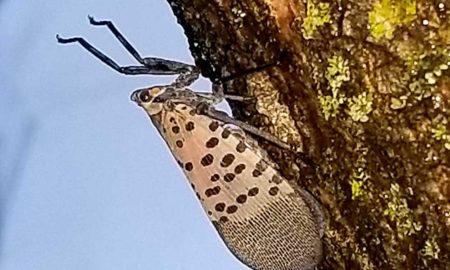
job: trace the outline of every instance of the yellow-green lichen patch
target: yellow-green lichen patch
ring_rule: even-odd
[[[429,84],[422,78],[418,78],[418,79],[412,82],[408,85],[410,92],[406,94],[408,95],[406,96],[412,96],[415,100],[419,101],[425,98],[426,98],[430,97],[433,91],[433,86]]]
[[[390,103],[390,108],[394,110],[398,110],[404,108],[406,105],[407,96],[405,95],[398,98],[394,97],[391,98]]]
[[[367,184],[367,180],[370,179],[370,175],[366,171],[367,162],[366,158],[368,153],[368,149],[361,146],[361,144],[357,144],[355,151],[358,155],[357,159],[354,163],[354,168],[350,176],[350,181],[352,200],[354,200],[360,196],[364,195],[365,189],[368,189]]]
[[[420,54],[414,62],[413,71],[417,74],[424,74],[418,78],[414,81],[409,84],[409,88],[416,99],[419,100],[425,97],[430,97],[434,91],[438,81],[445,71],[446,73],[450,67],[450,51],[446,48],[438,47],[430,52]]]
[[[413,212],[408,206],[406,199],[402,198],[402,194],[400,191],[400,187],[397,183],[391,184],[388,196],[389,201],[388,202],[387,208],[383,211],[383,215],[387,216],[390,221],[394,222],[399,233],[400,237],[408,236],[416,233],[421,230],[422,226],[419,222],[414,221]]]
[[[437,242],[436,243],[436,239],[432,238],[434,239],[427,239],[421,252],[423,256],[428,257],[435,259],[439,259],[440,248]]]
[[[430,84],[434,84],[433,77],[440,77],[442,73],[450,68],[450,51],[447,47],[435,46],[429,50],[425,50],[419,46],[419,50],[411,51],[404,59],[407,66],[410,71],[411,75],[416,75],[423,72],[427,75],[424,76]]]
[[[338,90],[344,82],[349,81],[350,79],[350,69],[348,64],[348,60],[344,59],[341,55],[334,55],[328,59],[328,65],[326,75],[326,79],[327,79],[332,90],[334,96],[336,96],[334,92]]]
[[[307,39],[311,38],[318,27],[322,26],[326,23],[330,22],[330,7],[329,3],[324,3],[320,2],[317,4],[312,0],[307,0],[307,15],[303,23],[303,29],[304,37]]]
[[[349,101],[348,104],[349,109],[348,113],[354,121],[367,122],[369,119],[368,115],[372,110],[372,105],[373,101],[372,94],[363,93],[357,96],[352,97]]]
[[[443,47],[435,47],[433,50],[412,52],[404,55],[405,64],[407,65],[408,71],[405,75],[405,80],[408,81],[406,90],[401,96],[391,97],[390,100],[390,108],[394,110],[402,109],[408,105],[412,105],[411,102],[416,103],[428,98],[431,98],[436,101],[440,99],[436,93],[436,89],[442,76],[449,72],[450,66],[450,50]]]
[[[344,103],[345,97],[342,95],[336,96],[336,97],[328,95],[322,95],[320,92],[318,97],[320,105],[321,106],[321,110],[326,120],[327,120],[331,117],[335,117],[339,111],[339,106]]]
[[[447,62],[436,66],[434,69],[429,71],[425,73],[424,77],[427,83],[431,85],[437,84],[436,83],[437,81],[440,76],[442,76],[442,72],[449,69],[450,61],[450,56],[448,60],[447,58]]]
[[[319,96],[319,101],[321,108],[322,113],[323,113],[326,120],[337,115],[339,111],[339,106],[345,102],[346,98],[344,94],[338,92],[343,83],[350,80],[350,70],[348,65],[348,61],[339,55],[334,55],[328,59],[328,65],[327,70],[325,76],[328,81],[331,91],[332,95],[323,95],[320,91]]]
[[[352,197],[353,200],[362,195],[364,191],[363,187],[366,181],[370,178],[365,172],[363,168],[358,168],[357,171],[354,171],[351,176],[350,183],[351,187]]]
[[[392,39],[395,29],[399,26],[405,25],[413,21],[416,17],[416,0],[379,0],[374,6],[372,10],[369,14],[369,20],[370,30],[373,37],[378,40],[383,37],[388,39]]]
[[[362,185],[363,187],[363,182],[355,179],[351,179],[350,185],[351,183],[352,200],[356,200],[355,199],[363,194]]]
[[[449,132],[444,124],[438,124],[436,127],[431,129],[432,135],[433,138],[438,141],[442,142],[443,146],[448,150],[450,150],[450,136]]]

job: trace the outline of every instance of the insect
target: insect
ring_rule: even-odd
[[[139,54],[110,21],[97,21],[89,16],[90,24],[107,26],[114,35],[141,65],[122,67],[80,37],[64,38],[57,36],[58,42],[63,43],[77,42],[108,66],[124,74],[179,75],[171,85],[153,86],[137,90],[132,93],[131,100],[144,109],[162,137],[193,188],[203,208],[228,248],[237,258],[252,269],[267,270],[288,270],[313,269],[321,259],[322,253],[323,215],[319,204],[306,190],[295,191],[278,171],[276,166],[251,136],[260,136],[282,147],[288,146],[271,135],[260,131],[254,127],[236,120],[226,114],[215,109],[214,106],[225,98],[240,100],[239,96],[226,96],[220,86],[215,85],[213,93],[200,93],[191,90],[187,87],[198,78],[200,73],[197,67],[179,62],[150,57],[142,58]]]

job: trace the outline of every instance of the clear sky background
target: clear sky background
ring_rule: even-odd
[[[64,37],[82,36],[119,63],[125,65],[135,64],[134,59],[123,49],[106,28],[89,26],[87,15],[92,15],[97,19],[111,19],[143,56],[158,56],[193,63],[183,31],[178,24],[165,0],[113,1],[100,0],[82,1],[50,1],[0,0],[0,270],[34,270],[167,269],[247,269],[231,255],[208,220],[190,187],[145,113],[128,99],[134,89],[155,84],[169,83],[174,77],[126,76],[116,73],[75,44],[69,45],[56,44],[55,33]],[[200,90],[209,88],[209,84],[204,81],[193,86]]]

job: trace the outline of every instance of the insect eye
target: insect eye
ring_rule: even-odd
[[[150,91],[148,91],[144,90],[146,91],[141,91],[139,94],[139,99],[143,102],[149,102],[151,99],[149,92]]]

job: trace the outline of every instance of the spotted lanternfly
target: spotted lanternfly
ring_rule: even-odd
[[[205,211],[228,248],[242,262],[253,269],[268,270],[286,270],[313,269],[320,259],[322,253],[321,238],[323,231],[323,216],[318,203],[307,191],[295,191],[278,171],[276,166],[253,140],[251,135],[262,137],[281,146],[286,145],[272,136],[262,132],[253,127],[238,121],[215,109],[214,106],[224,98],[239,98],[225,95],[217,85],[213,94],[195,92],[187,88],[199,75],[198,69],[194,66],[178,62],[155,58],[142,58],[135,49],[131,46],[110,21],[96,21],[90,16],[90,23],[94,25],[106,25],[133,56],[137,59],[141,66],[120,67],[112,60],[97,50],[81,37],[64,39],[57,36],[59,43],[68,43],[77,42],[106,64],[123,74],[142,74],[163,75],[180,74],[172,85],[155,86],[134,91],[130,99],[144,109],[166,143],[193,188]]]

